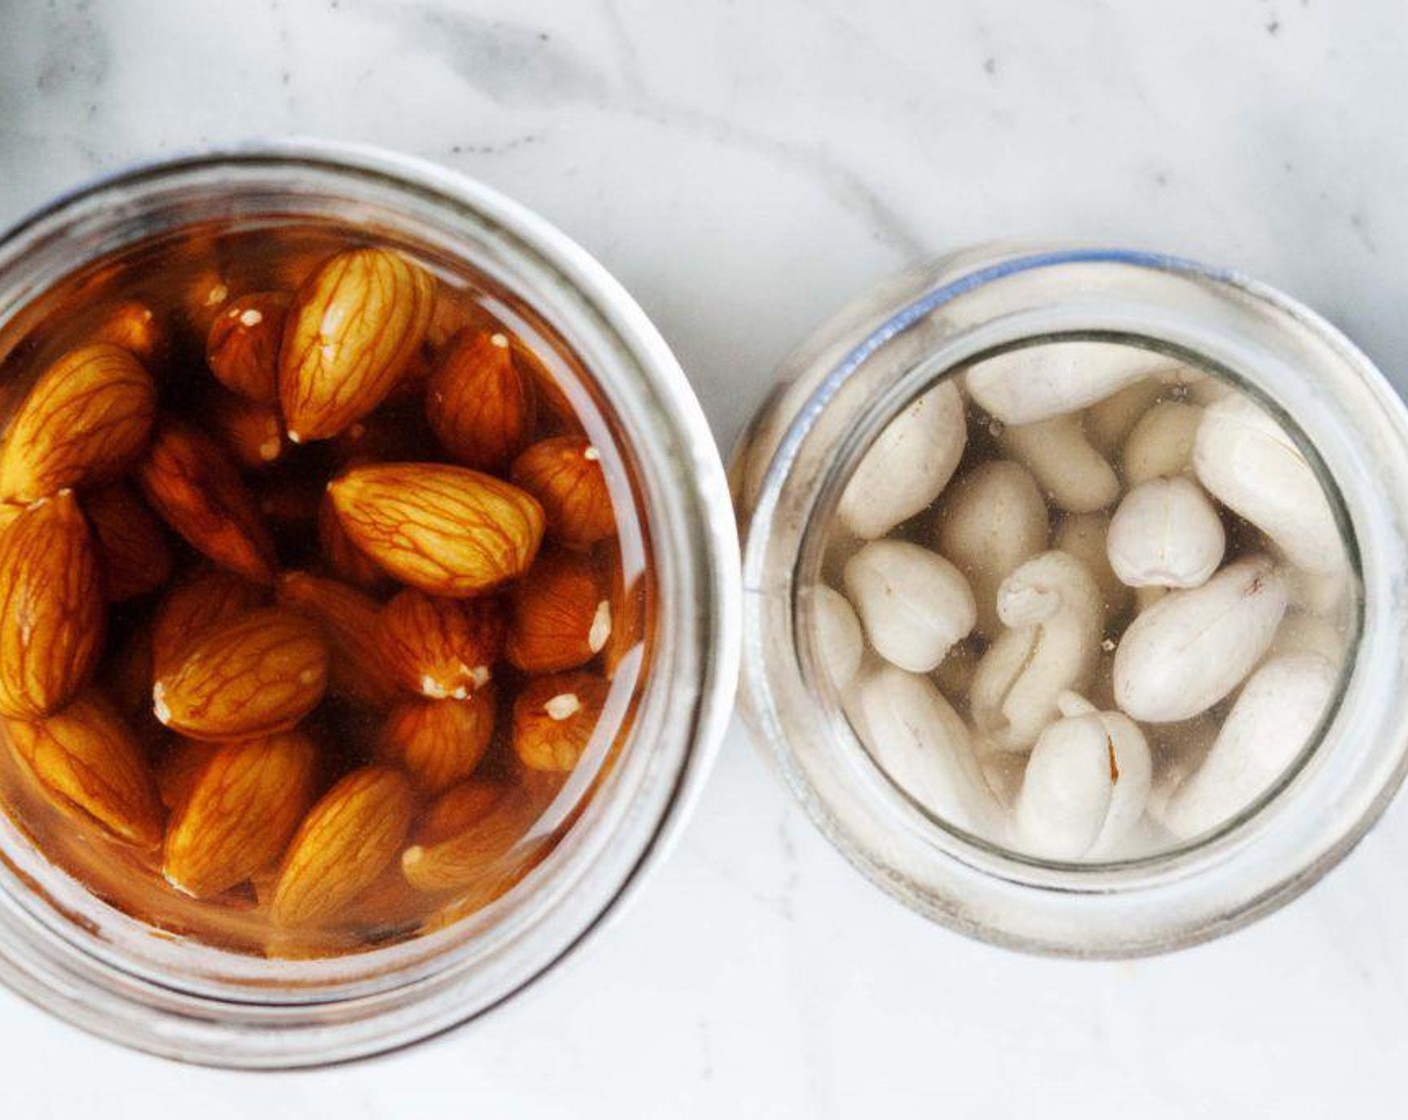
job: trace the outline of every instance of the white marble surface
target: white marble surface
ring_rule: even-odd
[[[1325,310],[1391,372],[1408,360],[1408,158],[1400,113],[1408,99],[1408,26],[1401,0],[1186,0],[1178,4],[1003,0],[837,0],[395,3],[390,0],[50,3],[0,0],[0,221],[7,222],[69,183],[142,156],[261,135],[307,134],[368,141],[413,151],[487,180],[543,212],[597,254],[630,287],[676,348],[726,446],[767,388],[770,369],[817,321],[853,292],[922,254],[994,236],[1055,235],[1130,241],[1239,265]],[[393,1059],[321,1073],[251,1077],[178,1067],[88,1039],[0,991],[0,1116],[595,1116],[1126,1115],[1386,1115],[1395,1110],[1408,1043],[1408,803],[1400,804],[1338,872],[1297,904],[1242,934],[1169,959],[1092,966],[1027,959],[979,946],[926,924],[868,886],[824,844],[735,730],[681,847],[613,931],[562,974],[473,1028]]]

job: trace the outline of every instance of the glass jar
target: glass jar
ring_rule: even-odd
[[[1342,858],[1378,817],[1402,780],[1408,755],[1408,701],[1401,675],[1408,644],[1408,413],[1381,373],[1334,328],[1293,300],[1241,275],[1164,255],[1102,248],[988,246],[955,253],[891,280],[838,314],[795,354],[736,452],[731,473],[744,539],[744,654],[741,701],[746,719],[787,784],[828,838],[872,881],[928,917],[980,939],[1028,951],[1083,957],[1133,956],[1176,949],[1226,933],[1291,900]],[[1030,858],[944,826],[888,780],[861,744],[821,663],[810,591],[820,582],[823,549],[841,492],[867,447],[905,405],[947,372],[1013,347],[1068,340],[1099,340],[1145,347],[1219,373],[1262,401],[1294,435],[1325,486],[1360,581],[1354,637],[1337,700],[1308,747],[1264,796],[1210,835],[1181,848],[1117,862],[1074,864]]]
[[[64,196],[0,238],[0,326],[72,271],[144,240],[205,223],[338,222],[466,264],[529,308],[579,358],[630,462],[638,506],[654,559],[654,624],[634,713],[612,765],[550,856],[502,898],[459,922],[396,945],[325,960],[264,960],[165,935],[108,906],[49,863],[9,819],[0,814],[0,979],[36,1004],[84,1028],[131,1046],[184,1060],[242,1067],[289,1067],[341,1061],[404,1046],[469,1020],[525,988],[602,927],[665,851],[700,790],[727,718],[736,677],[738,596],[737,546],[724,475],[708,426],[677,362],[638,306],[598,263],[546,222],[491,190],[426,163],[367,149],[303,143],[211,154],[137,168]]]

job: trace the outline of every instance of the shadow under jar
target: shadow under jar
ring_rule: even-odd
[[[598,927],[661,852],[701,783],[726,714],[736,661],[736,550],[720,464],[684,376],[639,310],[587,255],[534,217],[477,185],[413,161],[361,150],[303,147],[216,155],[143,168],[63,198],[0,240],[0,378],[7,429],[0,465],[3,498],[0,763],[0,976],[24,995],[77,1024],[137,1047],[188,1060],[266,1068],[340,1061],[407,1044],[464,1021],[522,989]]]
[[[1023,950],[1079,956],[1130,956],[1177,949],[1234,929],[1303,891],[1351,848],[1397,790],[1408,754],[1408,715],[1403,694],[1405,533],[1408,526],[1408,414],[1380,373],[1333,328],[1284,296],[1240,276],[1179,259],[1121,250],[974,248],[898,277],[842,312],[795,355],[735,455],[732,480],[745,534],[743,711],[791,788],[829,838],[871,879],[920,912],[973,936]]]

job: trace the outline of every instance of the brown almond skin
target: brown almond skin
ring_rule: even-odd
[[[522,574],[532,565],[541,543],[544,526],[542,508],[527,492],[495,478],[457,466],[428,463],[373,464],[350,469],[328,486],[334,507],[351,540],[392,576],[427,593],[456,598],[483,595]]]
[[[431,846],[465,832],[485,818],[504,794],[504,783],[482,778],[471,778],[447,789],[437,797],[426,811],[415,830],[414,839],[417,844]]]
[[[400,592],[387,603],[381,615],[382,649],[389,670],[400,685],[410,691],[434,699],[462,699],[489,682],[502,655],[506,629],[506,617],[501,603],[491,598],[464,600],[432,596],[413,588]]]
[[[212,374],[227,388],[252,402],[272,406],[278,403],[278,364],[286,317],[293,298],[286,292],[257,292],[241,296],[227,304],[211,326],[206,345],[206,358]]]
[[[160,667],[153,688],[153,706],[159,720],[173,730],[197,739],[224,740],[269,735],[290,729],[320,702],[327,685],[331,665],[327,644],[318,626],[304,616],[282,608],[267,608],[242,615],[213,627],[195,641],[175,663]]]
[[[289,847],[273,897],[270,914],[275,922],[287,926],[311,924],[332,917],[376,881],[398,856],[410,828],[415,800],[408,780],[393,768],[370,766],[354,771],[338,782],[308,813]]]
[[[136,470],[137,482],[150,505],[176,533],[209,559],[258,583],[271,583],[274,575],[274,546],[253,498],[231,461],[219,444],[189,424],[168,416],[161,421],[147,454]]]
[[[471,826],[450,838],[431,844],[417,843],[406,849],[401,858],[402,872],[414,888],[430,893],[474,888],[490,895],[509,886],[521,872],[531,853],[526,850],[520,853],[513,852],[527,834],[538,806],[527,792],[517,787],[504,785],[493,802]],[[521,860],[512,859],[515,854],[521,855]]]
[[[317,622],[326,635],[331,656],[332,691],[372,707],[384,707],[399,699],[399,692],[389,672],[381,641],[380,605],[364,594],[342,583],[303,572],[289,572],[281,574],[276,591],[278,604]]]
[[[223,746],[223,744],[183,738],[177,738],[166,746],[155,769],[156,786],[162,803],[173,813],[178,813],[184,806],[207,764]]]
[[[173,562],[165,531],[144,501],[125,483],[117,482],[94,489],[82,498],[82,507],[93,535],[94,544],[103,573],[106,596],[110,602],[119,602],[149,593],[164,585],[170,578]]]
[[[457,336],[427,384],[425,402],[427,419],[436,436],[453,459],[471,468],[488,471],[502,470],[527,444],[534,427],[536,410],[531,379],[518,368],[510,338],[504,332],[465,330]]]
[[[170,587],[158,607],[153,620],[151,642],[153,670],[158,674],[165,672],[182,658],[194,641],[219,624],[236,618],[262,605],[265,599],[262,589],[227,569],[206,566],[195,568]],[[146,703],[150,706],[150,680],[146,692]]]
[[[250,400],[232,393],[221,392],[211,397],[204,410],[210,431],[215,434],[235,465],[245,471],[265,470],[279,462],[287,449],[280,417],[276,407]]]
[[[378,595],[386,591],[391,585],[390,577],[350,539],[344,529],[328,494],[324,492],[318,509],[317,532],[320,552],[328,570],[337,578],[371,595]]]
[[[531,570],[511,588],[512,619],[506,646],[507,659],[515,667],[527,673],[552,673],[582,666],[604,649],[611,632],[611,600],[602,574],[591,557],[562,551],[544,553]]]
[[[300,733],[290,733],[227,744],[214,753],[194,781],[179,812],[175,813],[168,827],[164,851],[164,874],[172,886],[184,893],[205,899],[234,887],[279,860],[314,797],[318,753],[312,741]]]
[[[137,737],[107,701],[91,690],[57,714],[32,722],[8,719],[3,722],[10,744],[49,796],[63,808],[75,808],[120,840],[150,850],[160,845],[165,814]]]
[[[495,706],[492,689],[484,688],[464,700],[409,700],[392,709],[381,731],[377,746],[378,758],[407,770],[419,789],[429,793],[438,793],[467,778],[473,773],[487,751],[493,735]]]
[[[286,322],[279,367],[279,398],[291,442],[303,443],[330,438],[373,410],[393,389],[422,344],[431,315],[436,284],[432,275],[396,252],[376,247],[342,252],[325,263],[300,288]]]
[[[165,360],[169,346],[169,337],[164,323],[148,304],[135,300],[124,300],[101,313],[89,337],[90,343],[109,343],[130,351],[149,372]]]
[[[29,502],[63,489],[113,479],[125,472],[144,451],[156,416],[157,402],[154,381],[129,350],[101,342],[74,351],[57,361],[38,379],[11,422],[0,457],[0,499]]]
[[[511,472],[513,481],[534,496],[544,508],[550,536],[568,548],[584,549],[613,535],[616,530],[614,511],[597,450],[586,438],[578,436],[557,436],[532,445],[514,461]]]
[[[513,711],[513,742],[515,752],[523,764],[531,769],[555,772],[568,772],[577,765],[601,716],[609,685],[602,677],[579,671],[532,679],[515,699]]]
[[[50,499],[43,499],[22,512],[0,538],[0,714],[23,719],[48,715],[72,699],[86,682],[101,652],[107,617],[101,576],[89,529],[72,492],[64,491]]]

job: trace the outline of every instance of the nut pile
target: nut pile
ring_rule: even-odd
[[[1222,380],[1152,351],[1106,343],[1060,342],[1013,350],[984,360],[918,396],[880,435],[843,490],[823,575],[811,598],[815,648],[859,737],[888,777],[928,811],[991,842],[1043,859],[1100,862],[1170,849],[1214,829],[1257,801],[1306,747],[1332,701],[1347,651],[1356,586],[1327,494],[1296,442],[1263,407]]]
[[[391,248],[319,235],[298,246],[255,230],[208,243],[192,238],[179,253],[71,290],[35,337],[8,349],[9,420],[0,452],[0,701],[7,759],[0,786],[11,815],[49,856],[121,908],[155,925],[241,950],[296,956],[348,951],[451,920],[495,898],[545,856],[574,807],[544,817],[585,755],[595,774],[615,742],[639,660],[625,656],[645,635],[643,579],[623,569],[621,539],[637,527],[612,499],[603,457],[558,383],[528,344],[485,310],[479,297]]]

